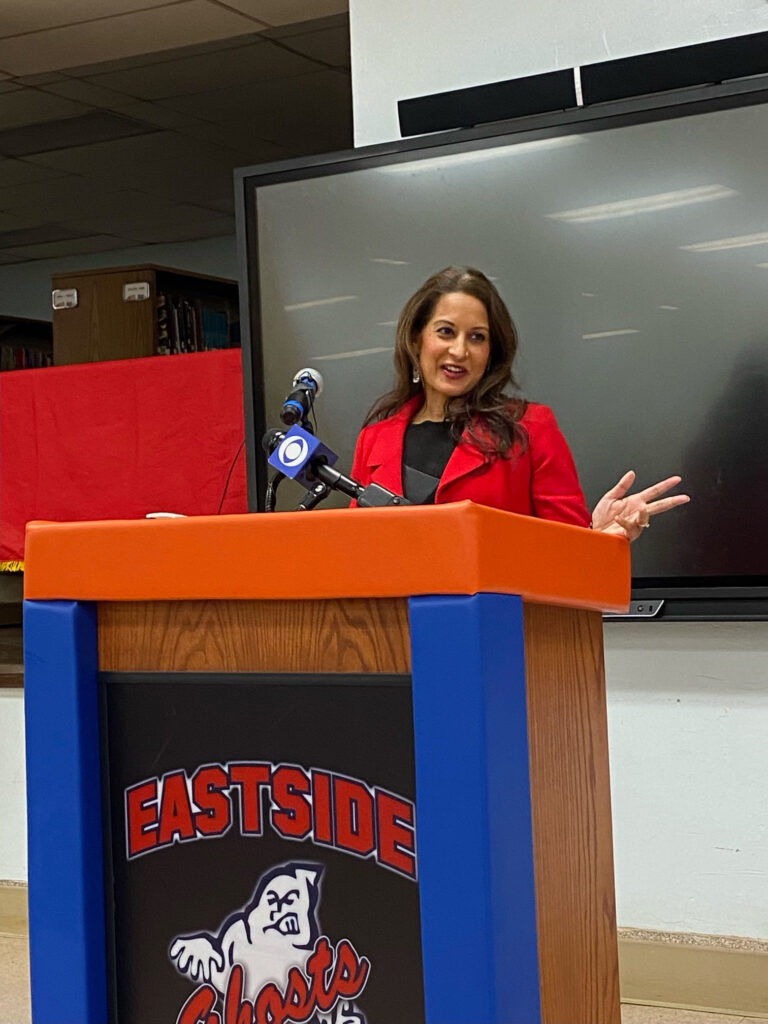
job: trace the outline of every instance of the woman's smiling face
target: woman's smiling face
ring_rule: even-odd
[[[449,400],[470,392],[482,378],[488,364],[491,346],[487,311],[482,301],[464,292],[454,292],[440,296],[430,319],[419,336],[418,349],[419,365],[428,409],[435,409]]]

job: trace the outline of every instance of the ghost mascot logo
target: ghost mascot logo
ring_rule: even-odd
[[[176,1024],[339,1024],[366,1024],[365,1016],[356,1008],[354,1001],[365,990],[371,963],[359,955],[347,938],[334,945],[321,933],[317,916],[323,865],[309,862],[290,862],[274,867],[259,878],[251,900],[240,910],[230,914],[215,933],[201,932],[179,936],[171,943],[169,955],[179,972],[200,983],[181,1009]],[[214,1009],[221,995],[224,1015]]]

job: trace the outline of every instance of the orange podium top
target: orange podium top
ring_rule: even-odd
[[[598,534],[583,528],[517,515],[463,501],[451,504],[373,509],[336,509],[310,512],[66,523],[29,523],[26,536],[25,598],[36,600],[127,601],[203,599],[309,599],[391,597],[431,594],[511,593],[533,602],[610,611],[626,611],[630,597],[630,556],[626,539]]]

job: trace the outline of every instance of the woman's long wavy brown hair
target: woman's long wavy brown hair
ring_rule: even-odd
[[[396,383],[393,389],[378,399],[366,417],[365,425],[382,420],[394,414],[410,399],[422,391],[422,385],[412,381],[412,371],[419,366],[418,351],[419,336],[430,320],[441,296],[458,292],[470,295],[482,302],[488,315],[490,340],[490,356],[485,374],[470,392],[449,400],[445,418],[450,421],[453,435],[458,443],[466,429],[472,443],[486,454],[506,454],[516,441],[525,446],[527,434],[519,422],[527,406],[525,400],[510,398],[504,391],[509,386],[518,387],[512,372],[518,342],[516,329],[507,308],[493,284],[482,272],[474,268],[450,266],[431,276],[405,304],[397,325],[394,359]]]

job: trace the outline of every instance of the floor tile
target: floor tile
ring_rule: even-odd
[[[705,1012],[696,1010],[686,1010],[664,1007],[647,1006],[632,1004],[622,1004],[622,1024],[740,1024],[747,1021],[741,1014],[735,1015]],[[747,1024],[755,1024],[754,1018]]]
[[[31,1017],[29,981],[28,940],[26,936],[0,936],[0,1024],[29,1024]]]

